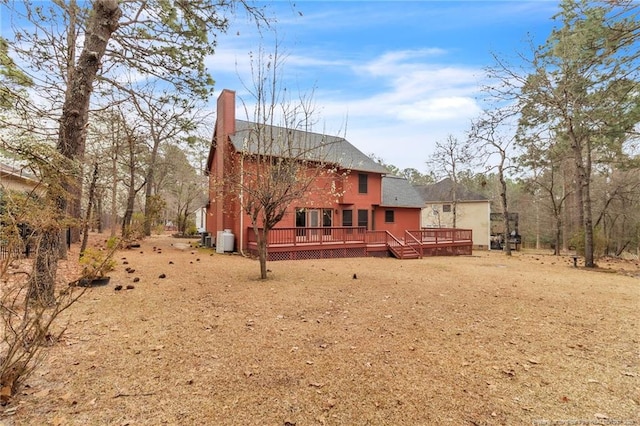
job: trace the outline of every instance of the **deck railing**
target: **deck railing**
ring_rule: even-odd
[[[387,231],[370,231],[363,227],[296,227],[292,228],[277,228],[270,230],[267,245],[274,250],[286,250],[295,251],[320,249],[325,250],[344,250],[338,247],[362,247],[366,253],[378,252],[382,249],[386,248],[392,251],[396,256],[401,258],[437,254],[466,254],[471,252],[472,240],[472,231],[467,229],[441,228],[424,228],[420,230],[405,231],[403,238],[399,238]],[[248,228],[248,239],[249,249],[255,249],[257,245],[257,239],[253,229]],[[460,247],[466,247],[461,252]],[[446,247],[455,247],[450,250]]]
[[[290,245],[292,246],[313,244],[317,245],[334,244],[343,244],[357,242],[365,243],[367,232],[365,227],[309,227],[305,228],[297,227],[295,228],[275,228],[269,231],[268,240],[268,245],[273,246]],[[257,242],[256,235],[251,227],[248,234],[248,241],[250,245]]]
[[[364,227],[297,227],[293,228],[275,228],[269,231],[268,245],[277,245],[320,244],[331,244],[353,242],[362,242],[368,244],[387,244],[398,245],[404,243],[386,231],[369,231]],[[411,245],[426,244],[441,244],[472,241],[472,231],[468,229],[444,228],[424,228],[420,230],[405,231],[404,242]],[[257,239],[253,229],[249,228],[248,243],[256,243]]]
[[[424,228],[418,231],[406,231],[410,234],[417,240],[424,244],[449,244],[459,242],[465,242],[472,241],[472,230],[468,229],[446,228]]]

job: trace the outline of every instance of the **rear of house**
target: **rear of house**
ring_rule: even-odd
[[[420,230],[422,198],[407,180],[387,175],[387,170],[357,149],[344,138],[270,126],[270,133],[287,132],[309,143],[327,143],[326,158],[332,172],[316,179],[307,194],[289,205],[283,217],[270,234],[269,253],[272,259],[299,258],[294,253],[306,250],[308,257],[336,257],[366,255],[374,252],[373,246],[387,250],[386,243],[390,238],[394,245],[402,244],[407,230]],[[247,155],[247,144],[256,123],[235,119],[235,92],[224,89],[218,99],[216,125],[205,171],[209,177],[209,199],[206,210],[206,230],[214,239],[223,229],[234,235],[234,247],[241,252],[253,252],[256,247],[250,217],[243,211],[241,203],[242,195],[229,182],[228,175],[232,169],[248,170],[251,166],[251,155]]]

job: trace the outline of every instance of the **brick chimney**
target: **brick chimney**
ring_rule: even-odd
[[[217,100],[216,135],[216,155],[214,160],[215,178],[219,185],[224,181],[225,171],[232,154],[230,151],[229,136],[235,132],[235,91],[223,89]],[[214,223],[216,232],[229,228],[235,228],[233,215],[229,210],[233,207],[232,212],[236,207],[227,203],[232,202],[233,196],[229,193],[229,189],[227,185],[223,185],[222,187],[218,186],[218,194],[216,206]]]
[[[216,122],[217,128],[217,133],[220,135],[224,135],[225,139],[231,134],[235,132],[235,92],[224,88],[217,100],[217,118]]]

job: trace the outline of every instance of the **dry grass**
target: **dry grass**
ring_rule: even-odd
[[[502,425],[543,424],[542,420],[614,424],[638,424],[640,407],[639,335],[640,269],[635,262],[602,264],[617,273],[593,272],[571,267],[571,261],[541,254],[518,254],[509,259],[498,253],[477,252],[470,257],[405,260],[364,258],[269,263],[271,279],[261,283],[257,262],[234,255],[213,254],[210,250],[192,249],[182,240],[156,236],[142,243],[142,248],[116,253],[118,265],[109,286],[91,289],[68,313],[67,331],[25,389],[0,420],[5,425],[329,425]],[[114,291],[115,284],[136,288]]]

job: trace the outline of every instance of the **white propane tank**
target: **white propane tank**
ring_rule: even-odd
[[[223,248],[224,252],[233,252],[234,250],[234,241],[235,237],[231,230],[232,229],[225,229],[223,233]]]

